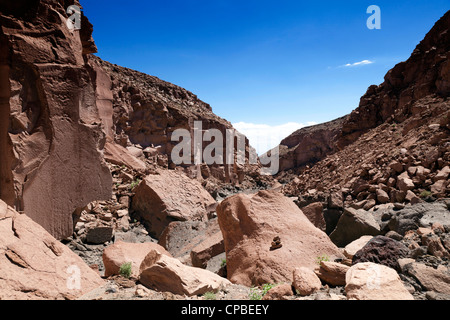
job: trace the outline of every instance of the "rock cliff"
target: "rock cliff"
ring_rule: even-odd
[[[0,104],[0,198],[18,210],[25,213],[54,236],[60,239],[71,235],[73,231],[72,214],[93,200],[108,199],[112,192],[112,177],[102,155],[105,139],[95,97],[94,83],[86,64],[87,54],[97,51],[91,38],[92,26],[84,16],[81,20],[83,31],[69,29],[66,24],[66,7],[73,4],[80,5],[77,1],[44,1],[27,1],[1,2],[0,7]]]

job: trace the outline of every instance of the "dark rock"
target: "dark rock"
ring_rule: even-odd
[[[414,249],[410,252],[410,256],[415,259],[416,259],[422,256],[427,254],[428,248],[426,246],[422,246]]]
[[[112,227],[107,226],[103,226],[101,227],[96,227],[89,230],[88,231],[86,235],[86,241],[87,243],[96,244],[102,244],[107,242],[111,240],[113,236],[114,230]]]
[[[343,211],[339,209],[326,209],[328,208],[324,209],[323,214],[325,220],[326,226],[326,231],[325,231],[329,236],[337,226],[339,220],[343,213]]]
[[[355,240],[359,239],[362,236],[367,235],[371,235],[375,236],[380,234],[380,227],[370,212],[360,209],[361,210],[356,210],[352,208],[346,208],[339,221],[337,225],[335,230],[330,234],[330,238],[338,247],[343,247]]]
[[[446,203],[436,202],[434,203],[421,203],[413,205],[409,205],[402,209],[397,211],[393,210],[389,212],[392,214],[391,220],[388,222],[387,229],[391,230],[403,235],[410,230],[416,230],[420,227],[430,227],[437,222],[444,226],[450,226],[450,213],[446,206]]]
[[[389,231],[385,236],[392,239],[399,241],[403,239],[403,236],[398,233],[394,231]]]
[[[371,240],[360,250],[353,256],[352,264],[355,264],[365,262],[371,262],[387,266],[396,270],[400,271],[400,267],[397,261],[398,259],[405,258],[408,256],[409,251],[405,245],[400,242],[390,238],[383,236],[376,236]]]

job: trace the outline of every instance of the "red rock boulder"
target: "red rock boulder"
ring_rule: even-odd
[[[227,264],[228,279],[235,283],[251,286],[269,283],[292,282],[293,271],[299,267],[305,267],[314,270],[319,256],[327,255],[330,259],[341,256],[339,249],[333,244],[325,233],[314,226],[296,205],[293,201],[279,193],[272,191],[261,191],[254,195],[239,194],[224,200],[217,208],[219,222],[224,239]]]
[[[150,233],[153,237],[158,238],[171,221],[180,221],[195,220],[204,221],[208,219],[208,215],[216,209],[216,202],[197,180],[192,180],[183,174],[173,171],[161,170],[156,174],[151,174],[146,177],[135,190],[135,195],[132,201],[132,208],[144,222]]]
[[[86,265],[84,261],[67,247],[50,235],[47,231],[24,214],[19,214],[0,199],[0,300],[58,300],[75,299],[92,290],[104,284],[104,280],[93,270]]]

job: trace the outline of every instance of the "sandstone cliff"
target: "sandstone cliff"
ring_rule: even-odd
[[[82,31],[71,31],[66,25],[66,7],[73,4],[79,5],[78,1],[42,1],[9,1],[0,3],[0,104],[0,197],[10,205],[25,213],[41,225],[55,237],[61,239],[73,233],[72,213],[95,199],[108,199],[111,195],[112,179],[102,155],[105,139],[95,99],[94,84],[86,65],[86,54],[95,52],[96,48],[91,38],[92,27],[86,18],[82,17]]]
[[[98,50],[91,36],[93,28],[86,17],[81,16],[81,30],[70,30],[66,24],[68,17],[66,10],[70,5],[81,6],[78,1],[35,0],[31,4],[25,1],[1,2],[0,10],[0,198],[19,211],[25,213],[59,239],[70,236],[83,207],[95,200],[109,200],[112,195],[112,176],[106,162],[127,167],[144,176],[156,168],[177,169],[171,158],[171,151],[178,141],[170,141],[175,129],[185,129],[193,133],[195,121],[201,121],[203,131],[216,128],[224,137],[223,146],[226,147],[226,131],[234,128],[230,123],[214,114],[211,107],[187,90],[149,75],[108,63],[93,55]],[[209,192],[216,193],[223,186],[243,185],[250,188],[264,186],[269,179],[259,177],[259,165],[235,164],[185,165],[177,167],[190,177],[200,180]],[[251,148],[245,139],[247,164]],[[209,142],[202,142],[204,148]]]

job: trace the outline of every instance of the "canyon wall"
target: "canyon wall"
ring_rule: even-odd
[[[66,24],[67,17],[66,8],[72,4],[79,5],[77,1],[46,1],[5,3],[0,4],[0,104],[0,198],[17,210],[25,213],[57,238],[63,238],[71,235],[73,231],[72,214],[93,200],[110,198],[112,191],[112,178],[101,153],[106,140],[97,106],[93,80],[86,66],[86,55],[97,50],[91,38],[92,26],[84,16],[81,20],[82,30],[70,30]]]

